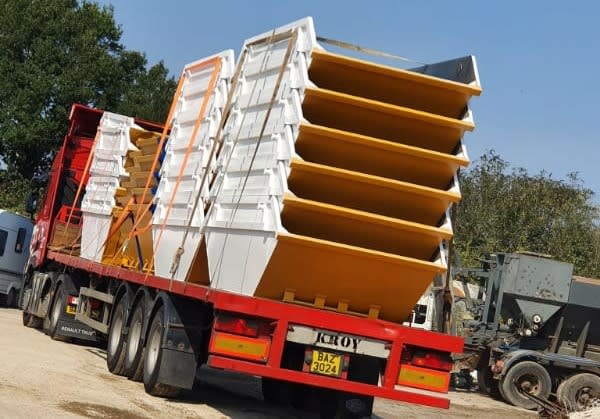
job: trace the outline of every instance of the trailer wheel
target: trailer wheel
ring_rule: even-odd
[[[261,377],[261,384],[263,399],[266,403],[277,405],[286,405],[291,403],[291,395],[290,386],[288,382],[283,381],[266,377]]]
[[[153,317],[146,343],[143,377],[144,387],[147,393],[159,397],[172,398],[177,396],[180,392],[180,388],[168,385],[158,382],[161,361],[163,353],[162,342],[165,329],[163,322],[164,314],[164,308],[160,307],[156,312]]]
[[[570,411],[581,411],[593,406],[596,401],[600,398],[600,377],[589,373],[582,373],[573,376],[562,382],[557,389],[557,399]]]
[[[135,381],[141,381],[143,376],[144,353],[143,334],[146,312],[146,305],[143,297],[138,301],[133,310],[129,324],[129,330],[127,336],[124,366],[124,375]]]
[[[107,366],[110,372],[117,375],[124,375],[124,360],[126,352],[126,339],[123,334],[128,304],[128,300],[125,294],[118,301],[113,313],[109,329],[107,349]]]
[[[65,310],[64,292],[62,284],[59,284],[56,289],[51,310],[48,313],[49,319],[48,330],[48,334],[53,340],[57,340],[66,341],[68,338],[61,336],[58,332],[58,324],[60,317]]]
[[[536,409],[538,404],[521,394],[521,390],[527,392],[541,398],[545,399],[549,396],[552,386],[551,377],[545,368],[533,361],[523,361],[511,367],[501,381],[502,394],[509,403],[527,409]]]
[[[262,377],[261,382],[263,399],[268,403],[276,405],[290,405],[299,410],[306,410],[308,407],[308,402],[312,388],[305,384],[292,382],[265,377]],[[301,371],[304,361],[304,346],[290,343],[284,349],[282,356],[281,367],[287,369]]]

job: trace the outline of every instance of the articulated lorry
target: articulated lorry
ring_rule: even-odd
[[[36,223],[22,304],[24,325],[45,329],[52,338],[106,341],[108,370],[143,382],[148,394],[174,398],[181,389],[191,389],[200,366],[260,376],[265,400],[300,405],[316,397],[323,417],[359,417],[371,415],[374,396],[447,409],[452,352],[462,352],[463,339],[403,326],[419,297],[434,279],[447,271],[447,243],[453,234],[449,211],[461,199],[456,173],[469,162],[461,137],[474,128],[468,99],[481,93],[475,59],[471,56],[405,70],[325,51],[310,19],[305,19],[246,40],[236,63],[231,49],[185,66],[164,126],[75,105],[71,114],[70,129],[55,160]]]
[[[455,316],[465,339],[465,349],[460,364],[477,370],[479,385],[482,390],[515,405],[532,409],[544,404],[547,399],[553,397],[569,410],[584,410],[600,400],[600,280],[573,276],[573,265],[530,253],[497,253],[485,260],[481,269],[464,269],[457,271],[455,277],[478,278],[485,293],[472,296],[466,288],[466,310],[455,310]]]

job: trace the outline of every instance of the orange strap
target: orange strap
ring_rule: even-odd
[[[177,86],[173,101],[169,110],[166,122],[163,129],[159,143],[147,181],[142,196],[141,202],[145,201],[147,191],[149,190],[153,175],[158,165],[158,159],[163,148],[173,119],[173,115],[182,90],[185,78],[185,71],[180,78]],[[137,225],[142,218],[149,210],[151,203],[150,203],[143,208],[139,207],[135,217],[138,221],[134,225],[129,235],[129,238],[133,237],[133,233],[138,226]]]
[[[178,174],[177,179],[169,200],[166,213],[160,227],[160,232],[154,245],[154,254],[159,245],[170,213],[187,164],[190,155],[194,147],[196,137],[200,127],[204,119],[210,98],[215,86],[219,74],[221,69],[222,62],[220,57],[216,57],[207,61],[196,67],[197,68],[202,68],[214,65],[208,87],[199,110],[197,118],[186,149],[185,155]],[[152,260],[150,268],[153,268],[153,260]],[[190,217],[194,217],[192,213]],[[198,194],[201,194],[201,189]]]
[[[190,71],[207,66],[212,63],[213,59],[208,61],[199,63],[189,68],[185,68],[178,82],[178,84],[163,130],[155,156],[142,196],[141,202],[145,201],[146,194],[150,187],[154,173],[157,169],[159,157],[164,147],[164,145],[167,140],[167,134],[171,127],[176,107],[182,92],[183,86],[189,72]],[[139,208],[136,216],[137,222],[132,229],[132,232],[138,228],[137,224],[148,211],[152,203],[148,203],[143,209]]]

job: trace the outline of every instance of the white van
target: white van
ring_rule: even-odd
[[[17,303],[23,280],[23,272],[29,256],[29,246],[31,238],[33,226],[31,221],[26,217],[8,212],[0,209],[0,305],[6,305],[9,307],[15,307]]]

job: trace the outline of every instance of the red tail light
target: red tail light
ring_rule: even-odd
[[[413,355],[410,363],[415,366],[440,370],[447,371],[451,371],[453,364],[451,358],[448,354],[437,352],[429,352],[418,350]]]
[[[70,305],[77,305],[78,303],[78,297],[76,296],[68,295],[67,298],[67,304]]]
[[[251,337],[257,337],[259,334],[259,327],[257,321],[249,319],[241,318],[225,315],[220,315],[215,319],[214,326],[215,330],[229,333]]]

